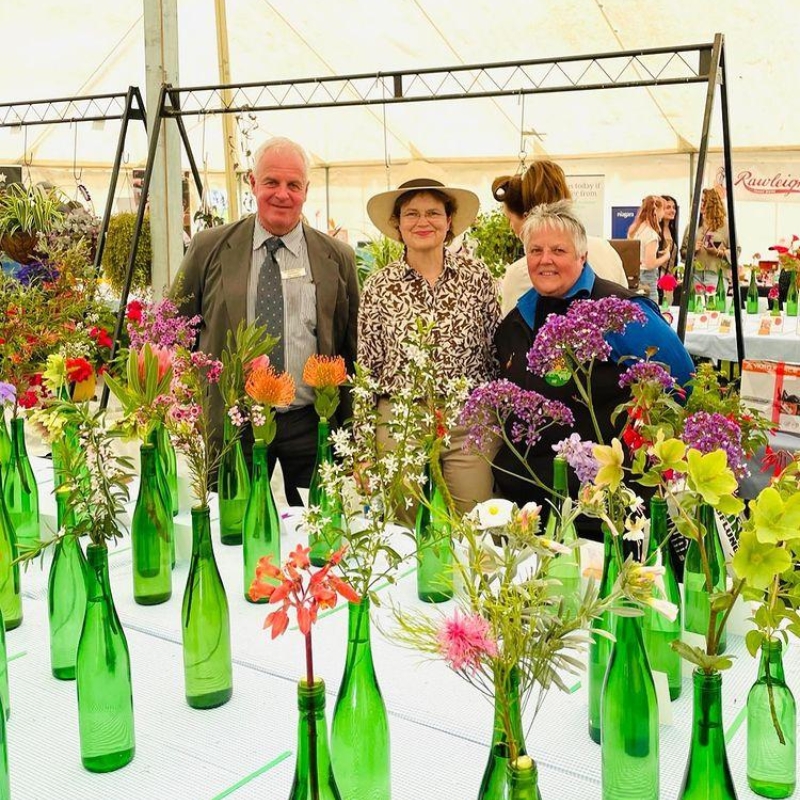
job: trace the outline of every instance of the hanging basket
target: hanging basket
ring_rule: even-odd
[[[33,256],[36,244],[36,234],[21,232],[17,232],[13,234],[5,234],[0,237],[0,249],[6,253],[12,260],[22,264],[26,264],[33,260]]]

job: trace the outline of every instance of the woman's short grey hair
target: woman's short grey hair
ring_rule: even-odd
[[[287,137],[274,137],[269,139],[260,145],[255,152],[253,158],[253,172],[256,169],[261,159],[266,152],[273,150],[288,150],[296,153],[301,159],[303,163],[306,180],[308,183],[310,164],[308,155],[302,146]]]
[[[575,213],[572,202],[564,200],[549,204],[543,204],[533,207],[527,215],[520,232],[527,251],[529,241],[532,236],[543,230],[553,230],[568,234],[571,239],[578,255],[585,255],[587,251],[587,238],[586,231],[582,223]]]

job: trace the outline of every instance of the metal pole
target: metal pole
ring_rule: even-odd
[[[745,347],[742,327],[741,304],[738,263],[738,253],[736,229],[734,210],[734,194],[729,119],[727,98],[724,41],[721,46],[720,68],[721,72],[720,93],[722,120],[723,148],[730,250],[731,254],[731,280],[733,291],[733,299],[734,317],[737,357],[741,373],[742,362],[745,357]]]

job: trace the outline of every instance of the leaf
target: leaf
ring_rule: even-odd
[[[750,630],[745,637],[745,644],[751,656],[755,657],[759,651],[763,642],[767,638],[762,630]]]
[[[676,640],[671,643],[672,649],[679,654],[680,657],[689,662],[694,664],[706,673],[711,673],[717,671],[723,671],[730,668],[733,662],[730,657],[717,655],[713,656],[708,654],[700,648],[691,646],[680,640]]]

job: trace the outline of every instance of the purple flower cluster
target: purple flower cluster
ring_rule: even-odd
[[[607,333],[621,333],[629,322],[644,323],[646,318],[643,311],[633,302],[612,296],[595,300],[578,300],[572,303],[564,315],[551,314],[539,331],[532,347],[528,354],[528,369],[535,374],[544,375],[571,363],[585,364],[595,359],[607,361],[612,349],[604,338]]]
[[[0,406],[7,404],[11,405],[15,402],[16,396],[16,387],[10,383],[0,381]]]
[[[495,436],[501,436],[506,423],[511,419],[511,438],[514,443],[524,442],[529,447],[539,440],[542,431],[551,424],[572,426],[574,422],[572,411],[563,403],[549,399],[536,392],[525,390],[510,381],[503,379],[482,384],[472,391],[460,416],[459,423],[468,429],[464,449],[468,451],[484,451]]]
[[[52,282],[58,278],[60,273],[56,267],[44,261],[38,260],[34,260],[29,263],[21,265],[17,270],[14,276],[18,282],[24,286],[39,285]]]
[[[141,321],[128,323],[128,331],[131,348],[139,349],[148,343],[152,346],[171,349],[179,346],[190,350],[194,347],[198,328],[202,319],[198,314],[190,318],[179,314],[177,307],[168,297],[155,304],[142,307]]]
[[[559,455],[564,456],[581,483],[593,482],[599,469],[599,465],[593,454],[594,442],[582,440],[578,433],[573,433],[567,438],[553,445],[553,450]]]
[[[657,363],[648,361],[641,361],[634,364],[621,375],[619,382],[620,389],[630,386],[635,383],[651,382],[660,384],[665,391],[669,391],[675,389],[677,385],[675,379],[671,376],[667,370]]]
[[[741,428],[736,422],[717,412],[699,411],[687,416],[685,423],[682,438],[688,447],[698,450],[704,454],[720,449],[726,451],[728,458],[728,465],[740,480],[750,473],[746,466],[746,458],[741,441]]]

